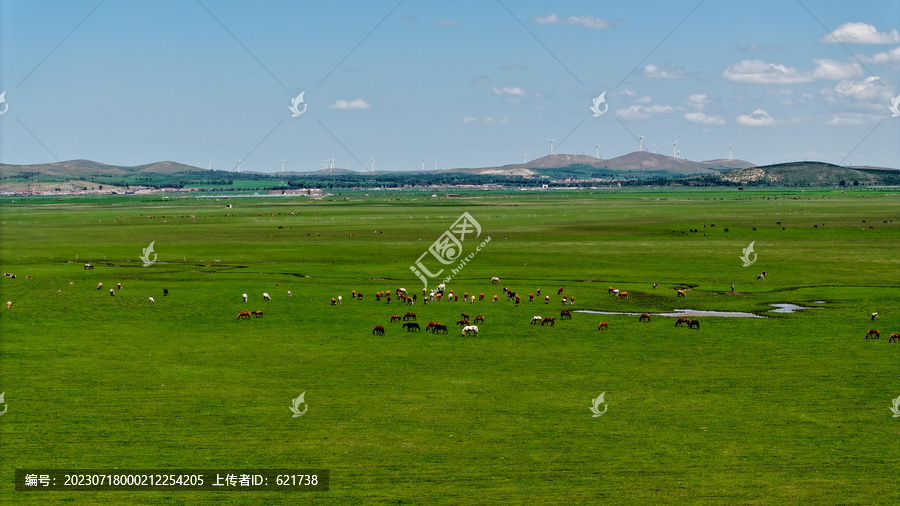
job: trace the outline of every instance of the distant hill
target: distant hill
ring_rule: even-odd
[[[846,167],[821,162],[805,161],[769,165],[731,171],[717,176],[723,181],[733,183],[766,183],[774,185],[797,186],[815,186],[824,185],[831,186],[861,184],[867,185],[876,184],[900,184],[900,170],[869,167]]]
[[[18,165],[0,164],[0,175],[7,176],[22,174],[32,174],[77,179],[83,177],[95,175],[110,176],[123,176],[141,173],[168,174],[180,172],[201,170],[195,167],[170,161],[157,162],[134,167],[110,165],[88,160],[72,160],[63,162],[29,165]]]

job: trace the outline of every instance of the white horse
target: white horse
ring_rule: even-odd
[[[477,326],[471,325],[469,326],[465,326],[462,330],[462,334],[460,335],[465,336],[470,335],[469,332],[474,332],[475,336],[477,336],[479,330]]]
[[[248,296],[245,292],[243,295],[242,293],[243,301],[246,302],[248,301]]]
[[[150,303],[154,303],[155,301],[153,297],[148,297]]]
[[[532,324],[541,323],[541,322],[543,319],[541,316],[537,315],[533,317],[530,323]]]
[[[263,293],[263,296],[264,300],[269,301],[271,301],[271,298],[269,294],[267,293]]]

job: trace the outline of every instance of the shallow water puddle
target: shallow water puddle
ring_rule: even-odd
[[[752,313],[742,312],[707,311],[687,309],[677,309],[669,313],[648,313],[655,316],[674,317],[703,317],[707,316],[739,318],[760,318],[765,319],[766,317]],[[577,310],[574,312],[593,314],[624,315],[639,315],[643,313],[584,310]]]
[[[778,308],[776,309],[769,310],[769,312],[782,313],[794,313],[799,310],[810,309],[825,309],[820,307],[805,307],[794,304],[788,303],[779,303],[775,304],[771,304],[769,305]],[[819,301],[815,301],[816,303],[821,302]]]

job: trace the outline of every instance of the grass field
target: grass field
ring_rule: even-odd
[[[92,503],[153,504],[187,503],[510,504],[600,503],[627,504],[897,504],[900,500],[900,418],[891,417],[890,402],[900,395],[899,344],[887,341],[900,327],[900,194],[884,191],[632,191],[466,194],[460,199],[432,198],[428,192],[344,193],[318,201],[283,198],[194,198],[0,199],[0,267],[17,278],[0,277],[0,298],[13,306],[0,312],[0,387],[9,410],[0,418],[0,496],[21,504]],[[330,490],[318,492],[18,492],[12,489],[15,468],[119,469],[330,469]],[[490,240],[448,284],[461,301],[422,304],[422,284],[408,268],[464,212],[470,213]],[[652,313],[680,309],[757,312],[762,318],[700,317],[701,329],[675,328],[673,318],[586,314],[575,310]],[[404,332],[389,316],[414,311],[422,328],[429,320],[449,324],[449,334]],[[414,307],[374,300],[374,293],[401,287],[420,296]],[[486,317],[477,337],[462,337],[454,324],[462,312]],[[811,307],[792,314],[769,313],[773,302]],[[290,401],[304,392],[308,412],[292,418]],[[592,418],[590,401],[605,392],[606,414]],[[139,256],[153,240],[157,262],[145,268]],[[752,241],[758,259],[748,268],[738,258]],[[554,327],[528,324],[533,315],[558,317]],[[523,295],[519,307],[505,299],[503,285]],[[484,302],[462,303],[463,292],[487,295]],[[264,318],[235,319],[243,310],[263,310]],[[606,293],[610,285],[631,294],[625,301]],[[881,329],[880,340],[864,339],[869,328]],[[562,308],[574,311],[572,320],[558,320]],[[556,289],[576,300],[564,307]],[[387,327],[385,336],[371,335],[375,324]],[[478,243],[462,242],[466,255]],[[527,301],[540,288],[539,302]]]

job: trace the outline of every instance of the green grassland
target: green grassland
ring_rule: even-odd
[[[900,345],[886,339],[900,328],[900,195],[886,191],[601,190],[564,193],[464,193],[462,198],[432,198],[430,192],[344,193],[318,201],[296,198],[167,198],[0,199],[0,267],[18,278],[0,277],[0,300],[14,304],[0,313],[0,386],[9,409],[0,419],[0,496],[24,504],[89,503],[165,504],[193,502],[398,504],[573,503],[655,504],[896,504],[900,499],[897,458],[900,453],[900,422],[888,408],[900,391],[897,368]],[[151,469],[285,468],[330,469],[329,492],[15,492],[12,477],[18,468]],[[487,236],[491,239],[448,285],[461,301],[422,304],[422,284],[408,268],[464,211],[480,222],[481,237],[463,244],[466,255]],[[664,313],[678,308],[754,312],[767,318],[701,317],[701,329],[674,328],[674,319],[655,315],[649,324],[632,315],[579,313],[550,327],[528,324],[533,315],[558,317],[561,309]],[[389,316],[414,310],[422,327],[431,320],[449,324],[449,334],[404,332]],[[421,298],[413,307],[375,300],[374,293],[404,287]],[[454,324],[462,312],[486,317],[477,337],[462,337]],[[771,303],[795,303],[812,308],[789,314],[768,313]],[[304,392],[308,410],[303,417],[291,417],[291,400]],[[604,392],[609,411],[592,418],[591,400]],[[758,261],[744,268],[739,257],[752,240]],[[146,268],[139,257],[152,240],[158,261]],[[518,307],[504,298],[503,285],[523,295]],[[264,310],[264,318],[235,319],[242,310]],[[462,293],[487,295],[484,302],[462,303]],[[625,301],[606,293],[610,285],[631,294]],[[881,340],[865,340],[866,330],[880,328]],[[557,288],[576,300],[563,307]],[[385,325],[386,336],[371,335],[374,325]]]

